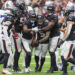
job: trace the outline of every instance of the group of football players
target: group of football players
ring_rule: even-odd
[[[75,54],[74,56],[75,50],[75,0],[69,1],[66,7],[65,11],[63,10],[62,9],[61,16],[58,16],[57,12],[56,14],[56,10],[54,2],[51,0],[49,2],[48,1],[44,7],[39,6],[35,4],[32,8],[30,5],[32,4],[30,3],[26,5],[24,1],[17,0],[17,2],[15,3],[12,2],[12,0],[6,0],[3,6],[3,8],[4,9],[0,10],[0,64],[3,64],[3,69],[2,74],[13,74],[6,69],[12,65],[13,67],[13,72],[20,73],[25,73],[20,69],[19,65],[19,61],[20,55],[23,49],[23,56],[25,68],[25,72],[28,73],[33,71],[30,69],[31,59],[32,53],[34,49],[35,51],[35,55],[34,57],[36,66],[35,68],[35,72],[41,72],[42,70],[43,65],[44,65],[46,53],[49,52],[50,56],[50,69],[46,72],[49,73],[53,73],[54,71],[58,71],[59,66],[58,68],[57,61],[59,56],[58,55],[58,51],[60,47],[61,49],[61,56],[62,66],[63,64],[61,71],[63,71],[63,74],[61,75],[68,75],[67,69],[68,63],[68,62],[72,62],[70,63],[75,64]],[[14,46],[15,51],[13,53],[12,49]],[[14,58],[14,62],[13,60]],[[40,65],[39,63],[40,61]]]

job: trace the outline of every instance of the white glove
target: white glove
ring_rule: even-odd
[[[38,27],[34,27],[33,29],[32,27],[32,31],[37,32],[39,31]]]

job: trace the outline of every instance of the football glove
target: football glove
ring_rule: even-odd
[[[34,27],[33,29],[32,27],[32,31],[37,32],[39,31],[38,27]]]

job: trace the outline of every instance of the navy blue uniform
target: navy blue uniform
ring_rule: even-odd
[[[48,14],[47,19],[49,22],[53,20],[57,20],[55,22],[55,24],[51,30],[50,28],[51,33],[50,36],[51,38],[57,36],[61,35],[60,34],[59,29],[60,27],[58,23],[58,16],[55,14],[51,14],[53,15],[49,15]]]
[[[26,20],[25,21],[25,26],[26,24],[28,28],[33,28],[37,26],[37,22],[36,21],[33,23],[31,23],[28,19]],[[23,32],[23,38],[28,39],[28,40],[32,39],[32,34],[30,32],[28,33]]]
[[[22,22],[21,24],[19,20],[17,20],[14,26],[15,26],[15,32],[17,33],[21,33],[23,26]]]
[[[46,32],[48,31],[41,31],[39,32],[38,33],[38,40],[40,40],[46,36]],[[38,27],[41,28],[42,28],[48,25],[48,22],[42,22],[44,23],[40,26],[39,24]],[[49,43],[49,39],[45,40],[47,41],[41,42],[44,43]]]

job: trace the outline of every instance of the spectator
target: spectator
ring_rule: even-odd
[[[2,4],[1,0],[0,1],[0,10],[2,6]]]

